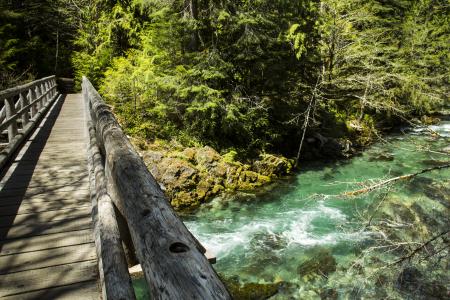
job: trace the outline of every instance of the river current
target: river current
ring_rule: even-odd
[[[370,217],[371,206],[381,193],[406,200],[431,197],[427,192],[410,181],[400,182],[390,187],[355,197],[341,196],[346,192],[356,190],[375,184],[381,180],[415,172],[438,165],[450,160],[448,155],[442,153],[444,149],[450,145],[450,121],[443,121],[438,125],[427,128],[407,129],[403,132],[392,134],[351,159],[324,163],[310,163],[301,165],[299,172],[290,178],[279,181],[271,187],[257,193],[237,193],[216,198],[191,215],[183,216],[183,220],[189,229],[207,249],[217,256],[217,262],[214,266],[218,273],[227,278],[233,278],[241,284],[252,282],[261,283],[287,282],[293,284],[284,295],[275,299],[319,299],[317,290],[323,285],[332,286],[333,282],[321,280],[306,283],[299,274],[299,266],[303,263],[319,249],[324,249],[330,253],[336,261],[337,269],[346,267],[353,262],[365,247],[372,245],[373,232],[364,225]],[[430,183],[435,182],[445,185],[449,183],[450,168],[419,175]],[[342,291],[340,299],[352,299],[345,289],[351,287],[352,283],[340,286]],[[136,281],[135,285],[140,294],[139,298],[145,299],[141,281]],[[437,201],[435,210],[442,209]]]

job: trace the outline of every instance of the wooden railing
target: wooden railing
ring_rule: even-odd
[[[0,171],[19,146],[30,133],[41,118],[47,111],[58,95],[55,76],[51,76],[34,81],[24,85],[5,90],[0,92],[0,105],[2,101],[4,107],[0,106],[0,133],[3,134],[6,129],[9,142],[2,145],[0,156]]]
[[[126,261],[138,260],[141,265],[152,299],[231,299],[229,293],[204,255],[205,250],[185,226],[173,210],[159,186],[121,129],[110,109],[104,102],[87,78],[83,78],[82,89],[87,108],[88,129],[90,138],[89,159],[91,194],[94,205],[93,215],[94,219],[94,228],[102,289],[104,299],[135,299]]]

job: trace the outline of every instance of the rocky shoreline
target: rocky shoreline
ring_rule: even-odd
[[[291,174],[293,170],[293,161],[283,157],[271,154],[261,154],[258,160],[248,164],[235,160],[236,152],[232,151],[222,155],[209,146],[185,148],[173,141],[169,143],[137,144],[139,152],[148,168],[170,200],[173,207],[177,210],[189,210],[194,209],[223,192],[248,191],[268,184],[279,178]]]

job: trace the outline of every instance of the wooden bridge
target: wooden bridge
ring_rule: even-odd
[[[176,215],[160,188],[122,131],[111,111],[88,80],[83,77],[82,94],[61,95],[57,89],[56,78],[52,76],[25,85],[0,92],[0,137],[4,139],[0,146],[0,298],[11,299],[136,299],[128,268],[140,262],[152,299],[230,299],[230,295],[205,256],[205,250]]]

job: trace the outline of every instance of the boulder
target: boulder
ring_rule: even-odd
[[[297,267],[297,273],[303,277],[308,276],[320,275],[321,276],[326,276],[336,270],[337,263],[330,250],[322,247],[316,247],[306,252],[309,254],[309,258],[305,260]]]
[[[246,283],[242,285],[239,283],[239,279],[236,277],[228,279],[222,278],[222,280],[225,284],[231,295],[233,299],[240,300],[260,300],[267,299],[277,294],[280,286],[282,285],[282,282],[274,283],[263,284],[257,283]]]
[[[289,174],[292,172],[293,165],[291,161],[286,158],[269,154],[261,154],[259,160],[253,163],[252,168],[254,171],[262,175],[272,177],[277,177]]]
[[[217,151],[216,151],[212,148],[208,146],[205,146],[205,147],[198,149],[195,155],[195,159],[198,165],[199,165],[209,170],[210,169],[217,164],[218,161],[221,160],[221,157]]]
[[[187,148],[182,151],[180,156],[184,159],[191,163],[194,163],[195,165],[195,160],[196,154],[197,152],[195,148],[189,147],[191,148]]]
[[[149,150],[143,152],[142,157],[150,171],[171,201],[175,209],[193,208],[224,191],[251,190],[270,182],[271,178],[265,174],[275,177],[290,173],[292,168],[291,162],[285,158],[267,154],[263,156],[261,161],[257,164],[258,168],[263,174],[253,169],[249,165],[234,161],[229,157],[230,163],[214,149],[207,146],[200,148],[196,147],[182,148],[178,143],[172,145],[155,145]]]
[[[425,125],[434,125],[439,124],[441,120],[439,118],[431,116],[427,116],[425,115],[421,117],[421,123]]]
[[[144,152],[143,151],[142,157],[144,161],[148,164],[154,163],[158,163],[162,160],[164,156],[162,152],[149,150]]]
[[[196,184],[198,171],[195,167],[191,165],[187,162],[183,160],[176,158],[165,158],[158,164],[157,168],[159,169],[158,175],[156,179],[162,183],[168,189],[187,189],[194,188]]]

